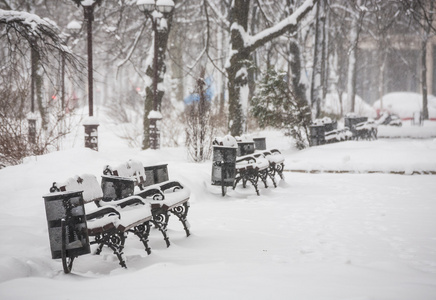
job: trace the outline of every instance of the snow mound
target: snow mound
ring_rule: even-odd
[[[422,112],[422,95],[417,93],[407,92],[393,92],[395,93],[390,93],[383,96],[382,101],[379,99],[373,104],[373,108],[378,112],[382,110],[393,114],[397,114],[401,119],[412,119],[415,112]],[[429,118],[431,119],[436,118],[436,97],[429,95],[428,98],[428,104]],[[381,109],[381,102],[383,105],[383,109]]]
[[[339,115],[346,113],[351,111],[351,106],[347,100],[347,94],[345,93],[342,94],[342,102],[341,102],[337,93],[327,93],[325,100],[325,105],[324,112]],[[360,116],[364,116],[374,118],[376,117],[376,113],[375,109],[365,102],[364,102],[362,98],[356,95],[355,102],[355,113]],[[342,110],[340,109],[342,105]]]

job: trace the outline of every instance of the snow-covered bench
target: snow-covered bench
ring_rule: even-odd
[[[190,190],[179,182],[168,180],[168,176],[154,176],[156,172],[147,172],[154,168],[152,166],[144,167],[140,161],[130,160],[129,161],[114,167],[107,165],[102,173],[109,177],[111,181],[124,178],[132,178],[140,190],[135,192],[134,188],[130,191],[141,198],[148,203],[150,203],[153,215],[153,222],[161,231],[168,247],[170,244],[167,229],[170,213],[176,216],[182,224],[187,237],[190,235],[190,226],[187,217],[189,209]],[[115,193],[109,194],[105,192],[108,189],[104,189],[104,198],[108,201],[115,200],[118,198]],[[159,169],[166,165],[153,166]],[[153,181],[146,177],[153,176]],[[152,181],[153,185],[147,185]],[[164,173],[168,171],[163,170]]]
[[[275,175],[278,174],[282,180],[284,177],[283,173],[284,167],[284,162],[285,158],[278,149],[272,149],[270,150],[262,150],[257,152],[259,153],[268,160],[269,164],[268,174],[272,181],[273,181],[274,187],[278,187],[277,186],[275,179]]]
[[[268,188],[267,181],[270,163],[262,154],[255,155],[251,154],[249,155],[241,156],[236,158],[236,175],[233,187],[234,190],[237,184],[242,180],[242,184],[245,189],[246,187],[246,183],[249,182],[252,184],[256,191],[257,195],[259,195],[258,182],[260,178],[264,184],[265,188]]]
[[[104,246],[109,247],[117,257],[121,266],[126,267],[125,259],[123,257],[123,251],[125,244],[125,238],[127,233],[132,233],[136,235],[143,244],[147,253],[150,254],[151,250],[148,244],[148,238],[151,226],[152,214],[150,205],[140,197],[132,196],[121,199],[111,202],[111,205],[107,205],[102,202],[103,193],[100,184],[95,176],[90,174],[84,174],[79,176],[75,176],[63,182],[54,182],[50,190],[51,193],[66,193],[76,191],[82,191],[82,195],[85,206],[87,232],[88,236],[94,238],[89,244],[98,244],[96,254],[100,254]],[[68,268],[63,267],[65,272],[71,270],[72,264],[75,257],[68,257],[68,246],[66,249],[66,255],[63,259],[69,259]]]
[[[355,125],[356,134],[355,137],[357,140],[362,139],[370,140],[377,139],[377,125],[374,121],[370,120],[368,121],[362,122]]]

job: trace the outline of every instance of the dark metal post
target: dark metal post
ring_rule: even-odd
[[[36,56],[35,58],[36,54],[35,51],[33,47],[34,40],[32,40],[31,45],[32,43],[31,52],[31,112],[28,116],[28,142],[32,144],[36,144],[36,128],[35,107],[35,83],[36,69],[37,67],[35,62]]]
[[[154,33],[154,44],[153,67],[153,110],[157,112],[158,110],[157,103],[158,105],[158,90],[157,92],[158,84],[158,39],[157,24],[157,20],[152,16],[151,16],[153,35]],[[153,118],[150,118],[149,131],[149,142],[151,149],[155,150],[160,148],[160,133],[157,127],[157,119]]]
[[[158,39],[157,24],[157,20],[152,17],[152,24],[154,35],[154,50],[153,67],[154,71],[153,78],[153,94],[154,92],[153,99],[153,110],[158,111],[157,105],[158,101],[157,86],[158,88]]]
[[[65,56],[62,52],[61,54],[62,55],[61,60],[62,58],[61,65],[61,109],[62,113],[65,113],[64,109],[65,107]]]
[[[94,19],[94,4],[89,6],[83,6],[84,10],[84,17],[87,22],[87,44],[88,66],[88,95],[89,117],[93,117],[93,61],[92,38],[92,23]],[[84,124],[85,130],[85,147],[98,151],[98,124],[96,124],[95,120],[90,120],[90,124]]]
[[[92,53],[93,55],[92,46],[92,21],[94,20],[93,11],[94,10],[93,6],[84,6],[85,21],[86,19],[87,21],[87,44],[88,66],[88,86],[89,112],[89,116],[93,116],[93,60]]]

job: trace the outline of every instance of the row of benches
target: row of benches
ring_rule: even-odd
[[[90,245],[97,244],[96,254],[100,254],[104,246],[109,247],[117,257],[121,266],[126,267],[123,251],[127,235],[132,232],[143,244],[146,252],[150,254],[152,249],[148,246],[150,230],[153,225],[160,231],[168,247],[170,243],[167,231],[170,215],[175,215],[182,224],[187,236],[191,235],[187,218],[189,207],[190,190],[177,181],[171,181],[163,176],[153,176],[152,172],[157,170],[149,167],[143,167],[141,162],[131,160],[116,167],[106,166],[100,183],[93,174],[85,174],[70,178],[64,182],[54,182],[48,195],[44,196],[46,208],[52,258],[62,258],[65,273],[70,273],[74,259],[80,255],[90,253]],[[135,192],[135,185],[140,189]],[[152,173],[147,175],[147,170]]]
[[[215,138],[213,142],[214,150],[214,159],[212,173],[212,185],[222,185],[222,195],[225,196],[225,186],[231,186],[234,190],[240,181],[245,189],[248,181],[255,187],[256,194],[259,195],[258,183],[260,179],[266,188],[268,187],[267,180],[269,177],[273,183],[274,187],[278,187],[274,176],[279,175],[283,180],[284,157],[277,149],[269,150],[265,150],[266,146],[265,139],[258,139],[257,143],[247,137],[239,138],[228,135],[222,138]]]
[[[377,139],[377,124],[372,120],[370,120],[366,117],[359,117],[353,114],[348,114],[344,119],[344,128],[338,129],[337,122],[333,122],[330,118],[326,117],[322,119],[315,119],[310,127],[310,138],[309,142],[310,146],[313,146],[349,140],[372,140]]]
[[[273,183],[274,187],[278,187],[274,176],[279,175],[280,179],[284,179],[283,173],[284,167],[284,157],[278,150],[275,149],[271,150],[261,150],[255,153],[242,156],[236,158],[236,174],[233,189],[235,189],[237,184],[241,181],[244,188],[246,188],[247,181],[251,183],[255,189],[258,196],[259,192],[258,186],[259,178],[263,183],[265,188],[268,188],[267,179],[270,178]]]

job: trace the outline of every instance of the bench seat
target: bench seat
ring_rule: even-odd
[[[258,181],[260,178],[263,182],[266,189],[268,187],[267,183],[268,171],[270,164],[268,160],[260,153],[256,154],[253,154],[237,157],[235,166],[236,172],[235,180],[233,185],[233,189],[235,189],[237,184],[242,180],[243,187],[246,188],[246,183],[249,182],[253,185],[258,196],[259,194],[258,185]]]
[[[275,179],[275,175],[278,174],[282,180],[284,177],[283,172],[284,168],[284,164],[285,156],[281,154],[279,150],[275,149],[271,149],[273,150],[260,151],[269,162],[269,172],[268,174],[271,179],[272,180],[275,187],[277,187],[277,185]]]

